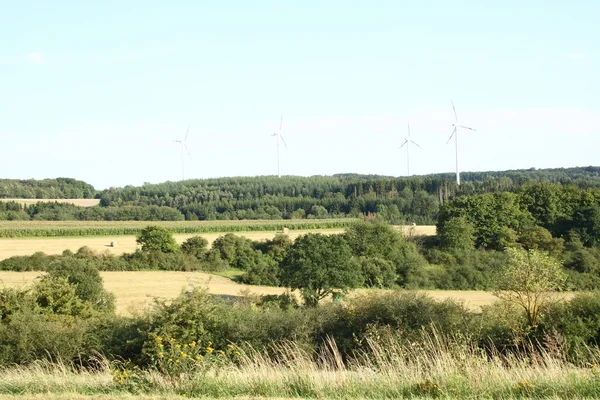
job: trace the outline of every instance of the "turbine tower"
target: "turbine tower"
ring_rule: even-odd
[[[281,114],[280,126],[279,131],[270,136],[276,136],[277,138],[277,169],[278,177],[281,177],[280,170],[280,139],[281,141],[287,149],[287,144],[283,138],[282,131],[282,120],[283,116]]]
[[[189,125],[184,139],[182,140],[175,140],[172,142],[176,142],[181,145],[182,169],[182,181],[186,180],[185,179],[184,157],[184,148],[191,160],[191,154],[190,154],[186,144],[186,141],[188,137],[190,128]]]
[[[406,146],[407,154],[407,176],[410,176],[410,145],[413,144],[422,149],[423,148],[411,139],[410,128],[410,123],[408,123],[408,135],[404,142],[399,148],[400,149],[405,146]]]
[[[467,126],[459,125],[456,110],[454,105],[452,101],[451,101],[455,117],[455,123],[451,125],[454,127],[451,135],[446,144],[448,144],[453,136],[455,139],[456,163],[456,180],[458,185],[460,185],[460,176],[459,161],[459,157],[458,136],[459,128],[470,130],[476,132],[476,130]]]

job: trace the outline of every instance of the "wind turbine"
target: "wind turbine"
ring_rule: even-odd
[[[470,130],[476,132],[476,130],[467,126],[459,125],[456,110],[454,105],[452,101],[451,101],[455,117],[455,123],[451,125],[454,127],[451,135],[446,144],[448,144],[453,136],[455,139],[456,163],[456,180],[458,185],[460,185],[459,157],[458,136],[459,128]]]
[[[410,176],[410,147],[411,143],[422,149],[422,147],[412,140],[410,134],[410,123],[408,123],[408,135],[404,142],[399,148],[400,149],[406,145],[407,155],[407,176]]]
[[[176,142],[180,144],[181,146],[182,168],[182,181],[185,180],[184,158],[184,148],[191,160],[191,154],[190,154],[186,144],[186,141],[188,137],[190,128],[189,125],[184,139],[182,140],[175,140],[172,142]]]
[[[277,138],[277,165],[278,177],[281,177],[280,170],[280,140],[281,140],[287,149],[287,145],[284,140],[282,134],[282,120],[283,116],[281,114],[280,126],[279,131],[270,136],[276,136]]]

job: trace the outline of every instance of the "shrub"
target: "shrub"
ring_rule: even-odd
[[[179,250],[179,247],[170,231],[163,227],[154,225],[150,225],[143,229],[136,239],[137,243],[142,246],[142,251],[156,251],[166,253],[175,252]]]
[[[359,257],[359,262],[361,266],[361,270],[364,280],[364,284],[368,287],[389,288],[394,286],[397,278],[397,276],[394,265],[391,261],[376,257]]]
[[[82,259],[71,257],[62,257],[51,263],[48,268],[48,278],[62,278],[66,279],[68,283],[75,286],[75,294],[82,300],[90,303],[92,308],[99,311],[114,312],[114,296],[104,290],[102,280],[97,269],[92,262]]]
[[[206,254],[208,250],[208,240],[201,236],[193,236],[184,241],[181,246],[181,251],[185,254],[192,256],[199,260],[202,260],[206,258]]]

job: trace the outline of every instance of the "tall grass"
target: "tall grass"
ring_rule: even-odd
[[[206,365],[201,363],[186,373],[170,377],[155,371],[132,371],[124,383],[113,381],[108,363],[101,364],[97,370],[77,372],[62,365],[38,364],[26,368],[16,367],[0,371],[0,394],[21,393],[25,394],[52,393],[118,394],[133,393],[158,396],[178,396],[213,398],[251,397],[359,399],[409,398],[470,398],[485,399],[544,398],[568,399],[579,398],[600,398],[600,373],[594,365],[600,360],[598,349],[590,349],[589,366],[575,366],[564,360],[560,347],[549,350],[540,350],[533,346],[522,354],[502,355],[497,352],[483,352],[464,339],[444,336],[432,332],[424,334],[418,343],[404,345],[397,338],[389,337],[367,340],[364,349],[349,360],[343,360],[333,341],[329,341],[319,354],[309,353],[292,343],[281,345],[268,354],[257,351],[247,351],[234,361]]]

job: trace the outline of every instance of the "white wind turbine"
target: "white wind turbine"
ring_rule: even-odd
[[[190,128],[189,125],[184,139],[182,140],[175,140],[172,142],[176,142],[180,144],[181,146],[182,168],[182,180],[185,180],[184,156],[184,148],[191,160],[191,154],[190,154],[186,144],[186,141],[188,137]]]
[[[460,180],[459,159],[458,136],[459,128],[470,130],[476,132],[476,130],[472,128],[458,124],[458,119],[455,107],[452,101],[451,101],[455,117],[455,123],[451,125],[454,127],[451,135],[447,142],[447,145],[454,135],[455,140],[456,162],[456,180],[458,185],[460,185]]]
[[[410,129],[410,123],[408,123],[408,135],[404,142],[399,148],[400,149],[405,146],[406,146],[407,154],[407,176],[410,176],[410,145],[413,144],[422,149],[422,147],[412,140],[410,134],[411,136]]]
[[[281,116],[280,125],[279,131],[270,136],[276,136],[277,138],[277,165],[278,177],[281,177],[280,170],[280,139],[281,141],[287,149],[287,144],[283,138],[282,131],[282,120],[283,116]]]

